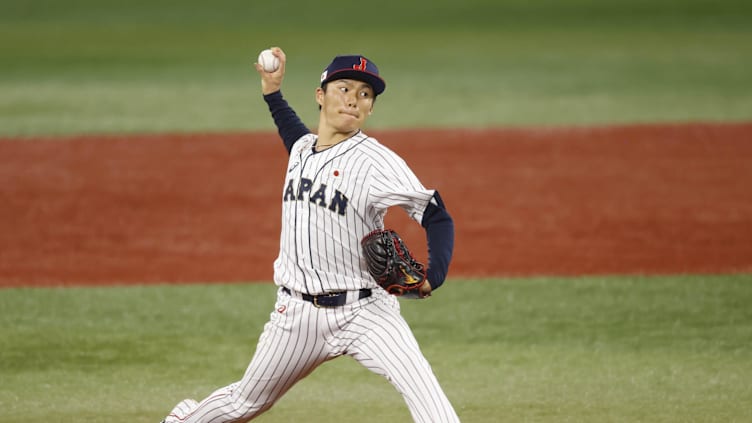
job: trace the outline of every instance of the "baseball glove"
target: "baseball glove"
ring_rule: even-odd
[[[396,232],[390,229],[382,230],[378,229],[371,232],[361,240],[361,244],[369,272],[376,282],[389,293],[396,296],[403,296],[407,298],[422,298],[429,295],[430,290],[421,289],[427,284],[425,266],[414,258],[403,241]]]

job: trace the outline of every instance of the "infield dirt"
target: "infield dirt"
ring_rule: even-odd
[[[688,124],[579,128],[450,130],[367,131],[403,156],[428,188],[438,188],[455,220],[456,246],[450,277],[607,274],[752,273],[752,123],[726,124]],[[286,152],[275,133],[93,136],[0,140],[0,286],[26,286],[257,281],[271,281],[273,261],[277,253]],[[390,210],[386,225],[399,230],[420,259],[426,259],[424,232],[418,224],[410,223],[402,210]]]

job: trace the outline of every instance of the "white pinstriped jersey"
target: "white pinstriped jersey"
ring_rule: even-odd
[[[424,211],[435,191],[425,188],[401,157],[362,132],[321,152],[312,151],[318,135],[308,134],[300,138],[291,149],[282,195],[283,205],[279,255],[274,264],[274,279],[276,284],[296,291],[312,294],[377,287],[365,266],[361,251],[360,240],[372,230],[383,227],[384,216],[389,207],[400,206],[415,220],[420,222]]]

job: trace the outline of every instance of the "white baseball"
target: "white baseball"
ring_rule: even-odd
[[[272,72],[276,71],[279,67],[279,59],[274,55],[270,49],[265,49],[259,54],[257,63],[260,64],[265,72]]]

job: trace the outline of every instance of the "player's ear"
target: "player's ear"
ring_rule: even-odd
[[[320,110],[323,105],[323,101],[325,94],[325,90],[320,87],[317,87],[315,93],[315,98]]]

